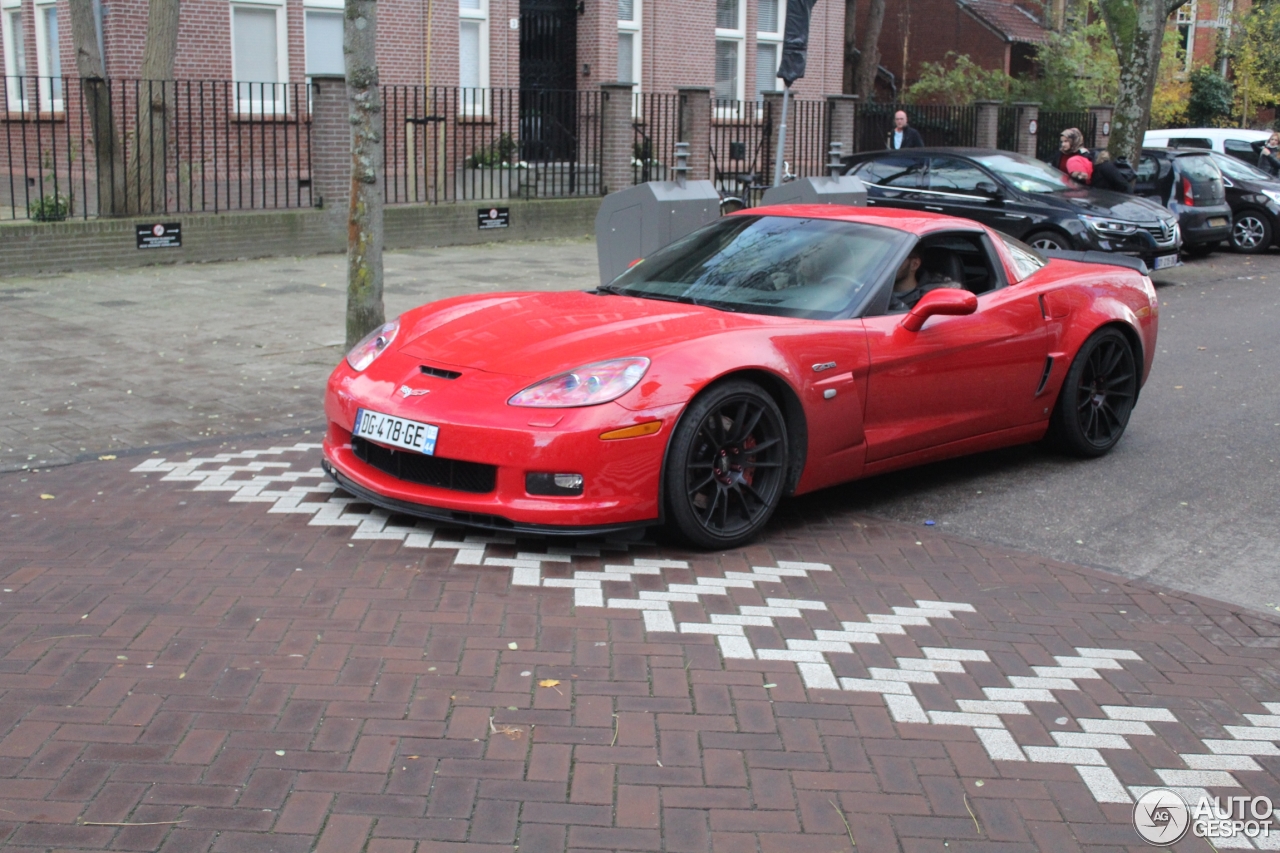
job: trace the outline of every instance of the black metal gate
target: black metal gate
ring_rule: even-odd
[[[576,91],[577,71],[576,31],[579,12],[578,0],[520,0],[520,126],[521,160],[562,160],[576,161],[575,100],[561,93]]]

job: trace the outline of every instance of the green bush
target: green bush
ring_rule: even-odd
[[[57,222],[66,220],[70,214],[71,206],[70,197],[60,194],[52,194],[40,198],[28,204],[28,215],[31,220],[39,222]]]
[[[1224,78],[1210,67],[1199,67],[1190,73],[1190,94],[1186,109],[1187,123],[1193,127],[1209,127],[1218,126],[1230,121],[1234,99],[1234,89],[1232,83]]]
[[[513,163],[515,154],[518,146],[510,133],[504,132],[494,144],[482,147],[466,158],[463,165],[467,168],[497,167]]]

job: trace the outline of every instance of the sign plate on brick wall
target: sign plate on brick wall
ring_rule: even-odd
[[[174,248],[181,248],[181,228],[180,223],[157,223],[148,225],[138,225],[136,229],[137,249]]]
[[[478,210],[478,226],[480,230],[508,228],[510,223],[510,213],[508,207],[497,207]]]

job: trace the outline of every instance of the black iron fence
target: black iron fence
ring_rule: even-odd
[[[633,182],[637,184],[655,180],[668,180],[671,175],[670,170],[675,164],[675,145],[680,136],[679,119],[679,96],[675,94],[653,93],[639,93],[633,96],[633,127],[634,135],[632,159]]]
[[[0,100],[3,145],[0,166],[0,218],[48,221],[103,215],[296,208],[312,206],[309,89],[306,83],[272,84],[201,81],[85,80],[50,77],[6,77]]]
[[[601,185],[600,93],[596,91],[535,91],[386,85],[382,89],[385,150],[385,200],[389,203],[439,203],[444,201],[549,198],[600,195]]]
[[[857,104],[855,116],[856,149],[860,151],[883,149],[888,146],[889,136],[894,128],[894,115],[900,110],[906,112],[909,125],[919,131],[926,146],[974,146],[977,140],[977,106],[918,105],[883,103]]]

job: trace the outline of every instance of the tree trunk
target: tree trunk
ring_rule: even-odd
[[[1188,0],[1101,0],[1099,7],[1118,57],[1120,69],[1118,96],[1112,120],[1112,129],[1108,148],[1113,157],[1126,157],[1136,165],[1149,120],[1151,104],[1158,77],[1165,25],[1169,16]]]
[[[865,29],[862,36],[860,54],[854,90],[862,103],[874,100],[875,82],[879,66],[880,57],[878,45],[886,8],[886,0],[871,0]]]
[[[348,231],[348,246],[346,342],[349,348],[386,321],[383,299],[383,140],[381,136],[381,109],[375,51],[377,11],[376,0],[345,0],[344,51],[351,132],[352,171]]]
[[[80,78],[93,141],[99,216],[117,215],[125,212],[125,170],[119,136],[113,119],[111,94],[99,48],[96,17],[93,0],[70,0],[70,11],[77,72]]]
[[[141,79],[137,92],[137,129],[129,159],[128,176],[131,213],[147,213],[165,208],[167,185],[165,172],[168,160],[169,116],[173,96],[171,90],[176,56],[179,13],[179,0],[149,0],[148,25],[141,69]]]

